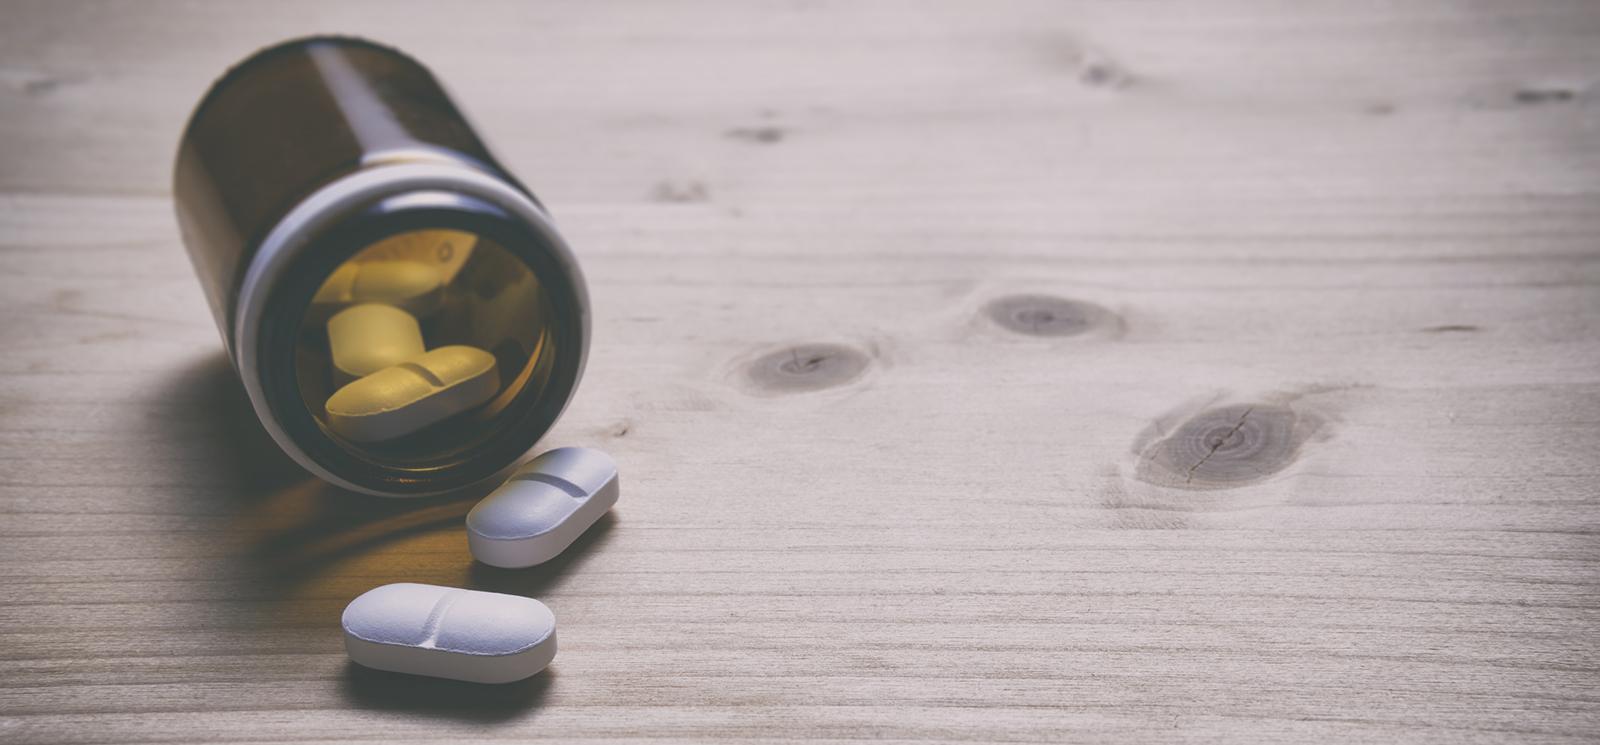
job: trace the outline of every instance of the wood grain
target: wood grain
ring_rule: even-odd
[[[0,672],[0,742],[615,741],[1585,742],[1600,739],[1600,91],[1600,8],[1589,2],[717,3],[9,3],[0,7]],[[273,449],[248,411],[178,241],[168,193],[172,150],[187,113],[213,76],[259,45],[319,30],[362,33],[406,48],[433,66],[505,161],[553,207],[592,283],[597,340],[581,393],[545,446],[587,444],[616,454],[626,482],[619,509],[554,566],[518,573],[472,564],[460,522],[473,497],[396,503],[347,495],[310,480]],[[343,604],[372,585],[404,579],[519,593],[545,600],[560,618],[562,650],[550,672],[495,690],[365,672],[346,663],[336,620]]]

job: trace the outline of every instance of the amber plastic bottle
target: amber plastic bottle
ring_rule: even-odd
[[[199,103],[180,142],[173,190],[183,238],[233,362],[259,419],[283,450],[314,474],[345,488],[388,497],[448,492],[484,480],[516,463],[553,424],[575,392],[590,341],[586,286],[572,254],[537,198],[496,162],[429,71],[393,48],[353,38],[315,36],[263,49],[224,74]],[[329,314],[369,298],[398,303],[415,316],[428,349],[461,344],[493,354],[498,380],[493,396],[417,430],[386,439],[351,439],[330,425],[326,405],[330,395],[351,380],[330,366]],[[386,277],[397,267],[436,284],[421,301],[396,300],[372,282],[352,285],[349,276]]]

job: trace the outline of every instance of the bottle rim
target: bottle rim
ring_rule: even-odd
[[[263,240],[242,278],[233,329],[235,362],[254,411],[275,442],[303,468],[339,487],[377,496],[423,496],[453,491],[501,473],[515,465],[554,423],[574,395],[586,361],[591,327],[585,284],[574,257],[542,208],[517,188],[469,166],[446,161],[385,163],[362,169],[323,186],[292,208]],[[294,342],[304,310],[323,277],[366,245],[386,236],[423,228],[463,229],[490,238],[528,265],[559,311],[552,320],[556,353],[546,386],[526,386],[498,416],[495,437],[454,459],[408,468],[360,457],[328,436],[301,401],[294,373]]]

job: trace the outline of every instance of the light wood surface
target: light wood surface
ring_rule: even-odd
[[[513,739],[562,741],[1594,742],[1600,729],[1600,4],[1581,2],[658,2],[623,3],[7,3],[0,6],[0,716],[3,743]],[[407,49],[432,66],[503,158],[554,210],[592,282],[596,342],[581,393],[544,446],[597,445],[619,459],[625,486],[616,513],[552,566],[518,573],[472,565],[460,521],[473,498],[393,503],[336,492],[286,464],[247,410],[175,231],[168,172],[181,125],[211,78],[261,44],[328,30],[364,34]],[[527,593],[556,611],[562,648],[550,672],[493,690],[360,671],[344,658],[337,615],[360,591],[398,580]]]

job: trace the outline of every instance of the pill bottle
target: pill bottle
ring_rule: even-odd
[[[586,287],[571,251],[534,195],[495,160],[428,69],[396,49],[350,37],[313,37],[290,41],[258,52],[226,72],[200,100],[180,141],[175,170],[175,204],[182,236],[235,369],[262,425],[287,454],[311,472],[340,487],[381,496],[416,496],[452,491],[479,482],[514,465],[554,423],[576,390],[590,338]],[[335,369],[331,319],[353,306],[388,305],[370,317],[415,319],[410,351],[386,358],[393,365],[380,371]],[[359,329],[343,337],[391,353],[380,334]],[[412,361],[419,344],[429,353]]]

